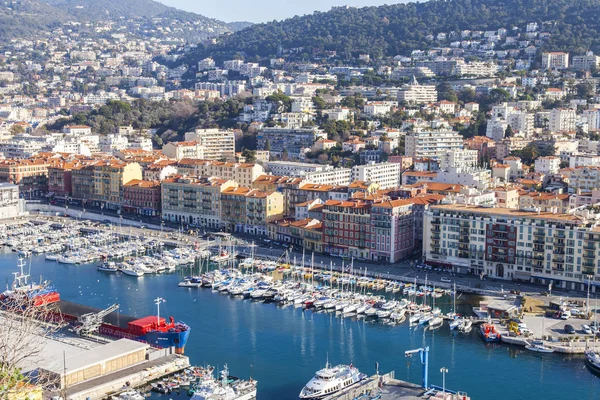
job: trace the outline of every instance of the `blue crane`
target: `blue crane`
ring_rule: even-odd
[[[405,352],[405,358],[411,358],[413,354],[418,353],[420,354],[421,363],[423,367],[422,378],[422,389],[428,389],[428,361],[429,347],[428,347],[409,350]]]

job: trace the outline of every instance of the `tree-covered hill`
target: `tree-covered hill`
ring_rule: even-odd
[[[581,52],[591,49],[600,53],[600,0],[432,0],[421,2],[360,8],[343,7],[285,20],[254,25],[233,34],[221,37],[216,44],[200,48],[196,54],[197,58],[211,55],[218,58],[225,58],[241,53],[251,56],[267,57],[276,55],[280,50],[302,48],[302,54],[316,54],[325,50],[337,51],[338,55],[345,56],[367,53],[375,57],[402,54],[412,49],[425,48],[433,44],[425,38],[430,34],[467,30],[494,30],[504,27],[510,30],[514,27],[520,27],[522,34],[527,23],[536,22],[553,36],[543,44],[555,50],[565,50]]]
[[[212,36],[235,31],[248,26],[248,23],[235,23],[229,24],[197,14],[176,9],[153,0],[15,0],[10,2],[0,3],[0,40],[8,40],[14,38],[21,38],[30,39],[53,30],[65,23],[71,21],[86,23],[90,22],[111,21],[119,22],[124,20],[135,19],[151,22],[155,19],[159,18],[191,24],[198,33],[197,37]],[[169,26],[169,22],[156,21],[157,25]]]

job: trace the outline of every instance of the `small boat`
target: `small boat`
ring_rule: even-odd
[[[497,331],[495,326],[490,322],[491,323],[483,323],[480,327],[480,333],[484,341],[490,343],[497,343],[501,341],[501,336],[499,332]]]
[[[464,319],[459,317],[457,317],[449,323],[449,326],[450,330],[454,330],[459,328],[463,323],[464,325]]]
[[[164,394],[168,394],[171,393],[172,389],[169,386],[162,382],[157,382],[159,383],[154,383],[151,385],[151,389],[152,391]]]
[[[543,353],[553,353],[555,349],[545,346],[542,341],[532,341],[529,345],[525,346],[526,349],[531,351]]]
[[[600,354],[597,353],[594,349],[590,348],[588,348],[585,352],[585,363],[589,370],[594,374],[598,376],[600,376]]]
[[[434,316],[429,322],[429,328],[432,329],[436,329],[442,326],[444,321],[442,317],[438,316]]]
[[[109,272],[115,272],[119,271],[119,269],[114,262],[106,262],[99,265],[98,265],[97,269],[98,271]]]
[[[118,397],[119,400],[145,400],[145,398],[141,393],[136,390],[132,390],[121,393]]]
[[[126,267],[121,269],[121,272],[127,275],[138,277],[140,277],[144,275],[144,272],[135,267]]]
[[[469,332],[472,328],[472,320],[464,318],[462,325],[460,325],[458,329],[462,332]]]

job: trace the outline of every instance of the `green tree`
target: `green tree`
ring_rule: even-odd
[[[512,128],[510,124],[509,124],[506,129],[505,132],[505,137],[508,138],[515,136]]]

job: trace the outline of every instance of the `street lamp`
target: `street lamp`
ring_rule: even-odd
[[[588,280],[587,290],[586,309],[586,318],[590,317],[589,316],[589,304],[590,288],[591,282],[590,282],[592,275],[586,275],[586,276]]]
[[[448,369],[446,367],[442,367],[440,370],[441,374],[442,372],[443,378],[442,393],[445,395],[445,377],[447,372],[448,374]],[[444,395],[444,399],[445,397]]]

